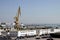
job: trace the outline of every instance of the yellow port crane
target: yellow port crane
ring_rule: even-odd
[[[16,20],[14,21],[15,25],[14,28],[16,29],[20,29],[19,20],[19,16],[21,15],[20,6],[19,6],[17,14],[14,18]]]

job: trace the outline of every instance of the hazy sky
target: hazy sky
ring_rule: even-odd
[[[48,23],[55,23],[53,24],[58,23],[60,23],[60,0],[0,0],[0,22],[13,22],[14,21],[14,17],[16,14],[19,6],[20,4],[21,10],[21,18],[20,16],[21,23],[28,24],[40,24],[45,23],[43,24]]]

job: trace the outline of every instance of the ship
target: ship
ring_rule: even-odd
[[[60,32],[55,32],[57,33],[50,33],[51,37],[56,38],[60,38]]]
[[[52,33],[50,33],[51,37],[58,38],[60,38],[60,29],[53,29]]]

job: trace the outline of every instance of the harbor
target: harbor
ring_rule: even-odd
[[[12,31],[0,30],[0,36],[1,38],[5,38],[9,40],[10,39],[10,40],[15,40],[16,39],[16,40],[31,40],[32,38],[33,40],[38,40],[39,39],[40,40],[41,39],[41,40],[47,40],[48,38],[50,39],[50,36],[51,36],[51,38],[53,38],[54,40],[56,40],[56,39],[59,40],[60,36],[59,35],[60,35],[60,34],[58,35],[58,34],[55,34],[55,33],[60,33],[60,29],[54,29],[52,30],[52,29],[35,29],[33,30],[33,29],[32,30],[19,30],[19,31],[15,30],[14,31],[12,30]],[[51,34],[55,34],[56,35],[56,37],[53,37]],[[59,38],[58,37],[59,36]],[[57,36],[58,35],[58,36]]]
[[[43,0],[3,0],[5,1],[0,0],[0,40],[60,40],[60,1],[54,0],[49,0],[47,1],[48,0],[41,1]]]

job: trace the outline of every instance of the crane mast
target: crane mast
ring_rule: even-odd
[[[20,29],[19,20],[19,16],[21,15],[20,6],[19,6],[17,14],[14,18],[15,20],[15,24],[14,28],[16,29]]]

